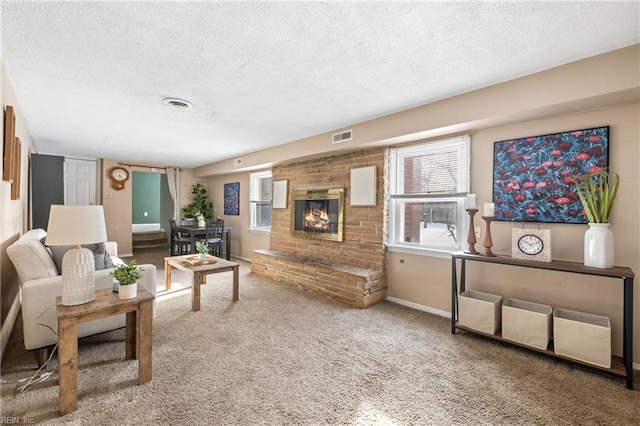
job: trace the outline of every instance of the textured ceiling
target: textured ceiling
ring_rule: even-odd
[[[11,80],[37,150],[43,153],[113,159],[192,168],[325,132],[462,93],[640,42],[640,2],[329,2],[1,2],[2,60]],[[187,110],[171,109],[162,103],[166,96],[189,100],[194,106]]]

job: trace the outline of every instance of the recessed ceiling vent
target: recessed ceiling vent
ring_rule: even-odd
[[[234,167],[239,166],[243,164],[243,158],[241,157],[233,160],[233,165]]]
[[[338,133],[332,135],[332,143],[335,144],[341,143],[352,140],[353,136],[353,130],[351,129],[344,132]]]
[[[177,109],[188,109],[192,107],[191,103],[185,100],[176,98],[166,98],[162,100],[164,104]]]

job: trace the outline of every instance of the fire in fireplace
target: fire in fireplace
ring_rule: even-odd
[[[341,188],[318,191],[302,191],[294,192],[293,197],[291,220],[291,233],[294,235],[304,235],[314,238],[337,241],[342,241],[344,190]]]

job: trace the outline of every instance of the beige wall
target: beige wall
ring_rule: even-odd
[[[610,166],[622,176],[617,202],[610,220],[615,239],[615,264],[631,267],[637,275],[640,271],[640,219],[638,213],[640,206],[640,130],[639,126],[640,104],[627,105],[572,115],[490,128],[478,131],[472,135],[472,191],[477,194],[479,206],[492,197],[492,142],[513,138],[606,125],[610,125]],[[621,355],[622,311],[622,280],[596,278],[571,274],[480,264],[468,263],[467,287],[498,294],[608,316],[612,322],[614,352]],[[389,296],[446,312],[451,311],[451,261],[399,253],[388,253]],[[583,237],[588,225],[540,224],[543,229],[551,229],[553,258],[583,262]],[[522,226],[520,223],[492,222],[493,253],[511,255],[511,228]],[[635,282],[635,311],[636,325],[640,316],[640,286]],[[640,359],[640,327],[635,327],[635,363]],[[481,226],[482,236],[478,241],[483,241],[485,231],[483,222],[476,217],[475,226]]]
[[[214,204],[215,215],[219,218],[224,220],[225,226],[232,227],[231,236],[231,255],[249,260],[253,250],[263,248],[269,248],[270,235],[249,230],[250,223],[249,210],[249,173],[235,173],[233,174],[211,178],[208,182],[210,198]],[[240,216],[224,215],[224,183],[240,182]]]
[[[4,108],[10,104],[14,109],[16,120],[15,136],[20,138],[22,144],[20,158],[21,163],[20,200],[11,200],[11,183],[0,181],[0,292],[1,298],[0,311],[1,315],[0,320],[2,327],[1,352],[3,354],[18,311],[19,303],[19,285],[14,267],[6,254],[6,248],[20,236],[28,227],[28,202],[27,198],[29,155],[32,144],[30,133],[26,126],[21,108],[17,101],[12,85],[0,61],[1,82],[0,89],[0,96],[2,100],[2,125],[0,129],[4,129]],[[3,136],[2,152],[4,152],[4,138]]]
[[[355,150],[366,146],[391,145],[468,132],[472,140],[472,191],[477,194],[479,205],[492,197],[492,142],[512,138],[607,125],[611,126],[610,165],[621,175],[622,181],[617,202],[611,219],[615,240],[615,264],[627,266],[640,274],[640,179],[638,168],[640,161],[640,45],[635,45],[526,77],[345,128],[354,128],[354,141],[338,145],[331,145],[330,137],[335,131],[243,156],[244,168],[262,167],[312,156],[330,156],[340,150]],[[469,286],[501,294],[609,316],[612,320],[614,353],[621,354],[621,317],[622,287],[619,281],[552,272],[495,266],[477,264],[468,267]],[[391,252],[388,256],[389,296],[409,303],[444,312],[450,312],[450,260]],[[585,225],[542,224],[552,230],[553,258],[582,262]],[[223,182],[242,181],[238,176],[248,179],[248,172],[240,173],[230,160],[193,169],[196,176],[209,176],[211,184],[220,195]],[[511,230],[517,224],[493,223],[494,253],[510,254]],[[634,362],[640,362],[640,285],[635,281],[635,301]],[[244,258],[255,248],[269,248],[269,238],[253,238],[245,229],[239,242]],[[248,205],[245,188],[241,183],[243,206]],[[248,216],[242,220],[242,227],[248,227]],[[476,225],[482,225],[477,217]]]

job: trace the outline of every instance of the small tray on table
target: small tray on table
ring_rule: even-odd
[[[199,260],[197,254],[196,256],[187,257],[184,261],[189,264],[193,266],[197,266],[207,264],[215,264],[217,261],[215,257],[209,255],[208,254],[206,259],[204,260]]]

